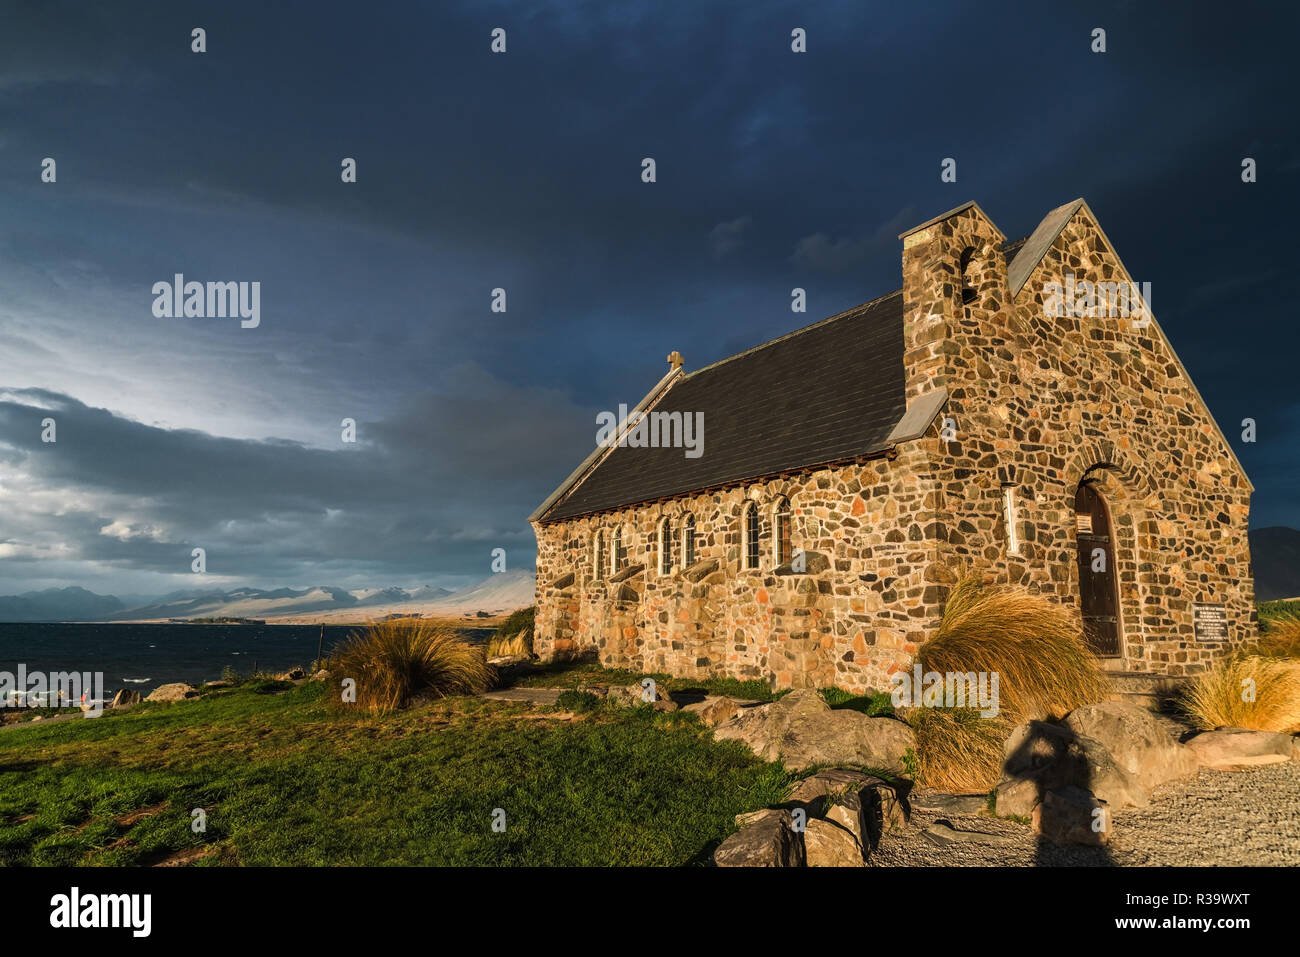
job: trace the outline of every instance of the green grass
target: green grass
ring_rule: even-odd
[[[246,683],[195,702],[145,704],[129,711],[0,731],[0,865],[139,865],[206,851],[194,864],[300,865],[677,865],[701,862],[734,827],[734,815],[778,803],[790,779],[780,765],[761,762],[737,742],[718,742],[688,717],[643,709],[600,709],[566,720],[530,715],[525,706],[460,697],[380,717],[326,711],[321,683],[294,686],[266,681]],[[207,810],[207,831],[199,836],[189,829],[194,807]],[[494,833],[491,820],[496,807],[506,813],[506,832]]]
[[[870,717],[891,717],[895,714],[890,694],[886,692],[871,692],[865,695],[855,695],[837,687],[832,686],[821,690],[821,695],[833,710],[852,710],[860,712]]]
[[[644,673],[623,669],[607,669],[593,659],[586,658],[553,663],[510,681],[505,687],[575,688],[594,685],[627,685],[640,684],[645,677],[653,677],[659,686],[673,692],[692,692],[761,701],[774,701],[789,691],[774,692],[766,681],[729,678],[678,678],[662,673]]]
[[[1268,622],[1281,618],[1292,617],[1300,617],[1300,600],[1275,600],[1273,601],[1261,602],[1257,604],[1257,610],[1260,623],[1266,626]]]

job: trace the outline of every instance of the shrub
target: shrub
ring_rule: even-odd
[[[1004,743],[1013,725],[1003,718],[982,718],[978,711],[968,708],[914,708],[907,711],[907,720],[916,735],[916,757],[913,770],[919,783],[933,789],[960,793],[988,791],[996,784],[1001,774]]]
[[[1059,717],[1080,706],[1105,699],[1110,688],[1084,638],[1082,625],[1070,610],[1047,597],[1016,586],[984,587],[976,576],[966,576],[952,589],[935,635],[921,647],[917,657],[924,670],[942,673],[982,672],[999,674],[999,716],[1013,722]]]
[[[1178,706],[1197,727],[1207,729],[1228,726],[1265,731],[1293,733],[1300,732],[1300,661],[1248,653],[1233,656],[1218,662],[1206,672],[1194,678],[1182,691]],[[1253,701],[1244,700],[1246,688],[1253,688]]]
[[[386,713],[407,706],[416,695],[445,696],[480,693],[490,686],[494,671],[487,663],[482,647],[469,644],[452,628],[423,619],[397,619],[370,623],[365,631],[352,633],[331,655],[329,684],[336,693],[327,695],[326,700],[335,707],[346,707],[350,704],[342,701],[342,681],[351,677],[356,683],[356,706],[375,713]]]
[[[532,655],[532,638],[535,628],[535,605],[512,613],[499,627],[496,632],[489,640],[487,653],[489,657]]]
[[[1014,725],[1032,719],[1058,718],[1077,707],[1105,699],[1109,686],[1088,646],[1079,620],[1066,608],[1046,597],[1016,586],[984,586],[977,577],[967,575],[952,589],[935,635],[921,647],[917,657],[923,671],[943,674],[972,672],[998,674],[998,716],[984,719],[976,709],[919,707],[904,708],[901,715],[916,732],[918,782],[942,790],[988,791],[999,780],[1005,739]]]

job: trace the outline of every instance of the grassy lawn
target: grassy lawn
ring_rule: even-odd
[[[664,674],[648,674],[622,669],[606,669],[593,659],[578,659],[544,666],[511,682],[508,687],[576,688],[583,685],[627,685],[638,684],[646,677],[653,677],[659,686],[671,692],[695,692],[703,694],[724,695],[747,700],[772,701],[789,692],[773,692],[766,682],[758,680],[743,681],[732,678],[679,678]]]
[[[788,778],[779,765],[762,763],[737,742],[717,742],[690,716],[605,708],[579,716],[529,711],[523,706],[461,697],[381,718],[331,714],[321,705],[322,686],[259,681],[188,702],[146,705],[101,717],[28,725],[0,732],[0,865],[131,865],[165,863],[273,865],[678,865],[701,862],[734,827],[733,815],[779,802]],[[191,810],[207,810],[206,833],[191,832]],[[495,808],[505,810],[505,832],[491,829]]]

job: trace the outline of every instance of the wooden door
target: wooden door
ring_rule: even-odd
[[[1114,542],[1108,508],[1092,484],[1080,484],[1075,501],[1075,518],[1078,549],[1077,554],[1082,617],[1087,638],[1094,651],[1101,656],[1116,656],[1120,655],[1117,582]]]

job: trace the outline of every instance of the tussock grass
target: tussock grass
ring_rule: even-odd
[[[1109,692],[1108,684],[1084,638],[1082,626],[1071,610],[1046,597],[1017,586],[983,586],[977,577],[966,576],[952,589],[936,634],[919,651],[918,658],[925,671],[998,673],[1000,716],[1014,722],[1058,718],[1077,707],[1105,699]]]
[[[354,633],[331,654],[329,664],[331,692],[325,700],[337,709],[359,708],[377,714],[385,714],[407,706],[417,696],[441,697],[481,693],[489,687],[495,672],[487,663],[483,648],[468,643],[453,628],[420,619],[398,619],[370,623],[365,631]],[[355,680],[355,702],[344,701],[342,681],[349,678]]]
[[[1205,729],[1228,726],[1265,731],[1293,733],[1300,732],[1300,660],[1264,656],[1245,652],[1219,661],[1209,670],[1193,679],[1183,691],[1179,701],[1180,708],[1196,726]],[[1249,687],[1253,687],[1254,701],[1243,700]]]
[[[991,789],[1000,775],[1003,743],[1014,724],[1030,720],[1057,719],[1079,706],[1106,699],[1109,686],[1085,640],[1080,621],[1064,606],[1018,586],[984,586],[977,576],[967,575],[952,590],[935,635],[919,650],[918,659],[924,672],[998,674],[998,716],[986,719],[970,708],[907,708],[902,715],[917,734],[917,772],[920,783],[940,790],[977,791]]]
[[[532,654],[532,637],[530,629],[526,629],[512,636],[508,636],[497,633],[489,639],[487,650],[487,657],[501,657],[528,656]]]
[[[929,788],[957,793],[975,793],[990,790],[997,782],[1001,773],[1004,743],[1013,725],[1001,717],[984,719],[977,711],[967,708],[914,708],[907,711],[907,719],[916,736],[916,772],[918,781]]]
[[[1288,614],[1264,620],[1260,637],[1253,651],[1263,657],[1272,658],[1287,658],[1300,660],[1300,615]]]

